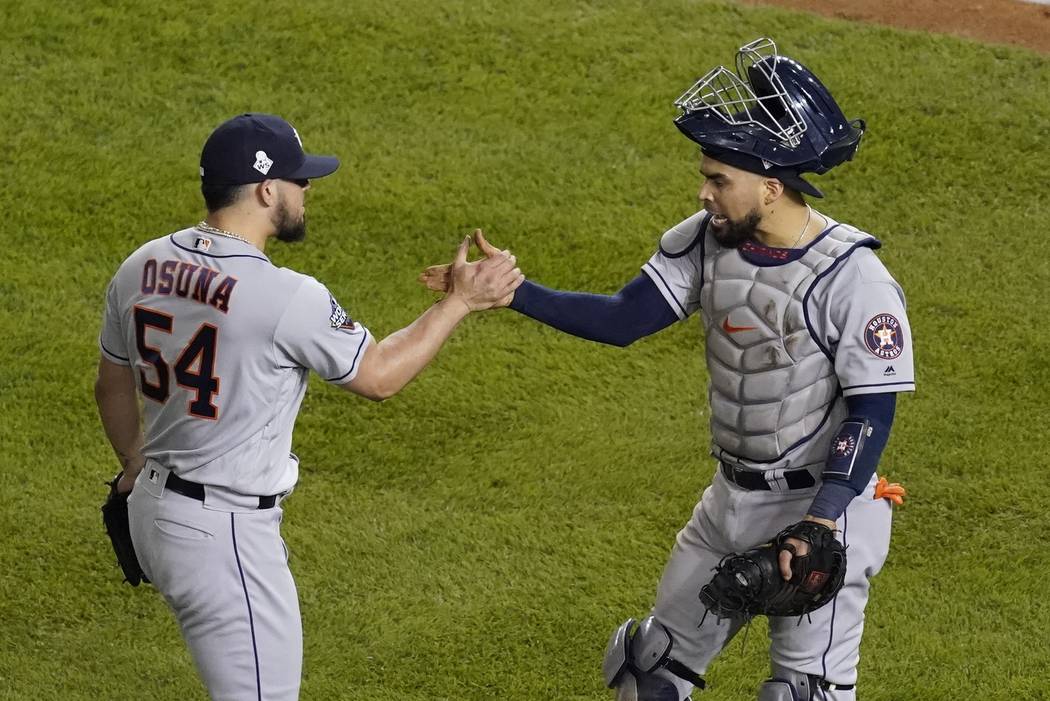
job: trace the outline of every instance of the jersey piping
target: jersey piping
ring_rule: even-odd
[[[878,248],[871,243],[878,243],[876,239],[861,240],[853,245],[836,259],[828,268],[817,275],[810,285],[803,298],[802,303],[803,314],[807,329],[816,344],[830,362],[834,363],[835,357],[819,337],[811,321],[809,311],[809,301],[812,294],[822,280],[833,272],[844,261],[860,247]],[[829,234],[839,224],[828,230]]]
[[[665,301],[669,298],[673,300],[678,308],[671,307],[680,320],[687,318],[688,314],[687,310],[682,304],[666,281],[661,273],[648,261],[642,268],[648,272],[650,271],[656,276],[663,287],[666,294],[664,294]]]
[[[212,254],[184,246],[177,242],[174,238],[175,234],[171,234],[169,237],[171,243],[176,247],[180,249],[194,254],[212,258],[249,258],[259,260],[270,263],[271,262],[267,257],[263,256],[248,254]]]
[[[105,353],[126,363],[130,364],[130,359],[119,355],[113,352],[106,347],[104,343],[100,340],[99,342],[100,346]]]
[[[327,379],[326,382],[337,382],[351,374],[355,371],[357,364],[359,358],[368,341],[368,336],[366,335],[359,346],[352,361],[350,369],[344,374],[334,378]]]

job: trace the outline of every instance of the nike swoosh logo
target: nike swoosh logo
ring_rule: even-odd
[[[746,331],[754,330],[758,327],[742,326],[734,326],[730,324],[728,315],[724,320],[722,326],[724,331],[730,334]]]

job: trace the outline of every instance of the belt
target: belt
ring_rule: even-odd
[[[164,487],[184,496],[203,502],[205,499],[205,490],[204,485],[179,478],[174,472],[169,472]],[[268,509],[274,507],[281,495],[259,496],[258,509]]]
[[[772,488],[766,478],[765,473],[741,469],[721,462],[721,470],[726,479],[747,490],[763,490],[770,491]],[[807,469],[797,469],[784,471],[776,471],[789,490],[806,488],[814,486],[816,482],[812,474]]]

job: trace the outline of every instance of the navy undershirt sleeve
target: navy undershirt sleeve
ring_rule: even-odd
[[[655,333],[679,320],[651,279],[646,274],[640,274],[613,296],[553,290],[526,280],[516,291],[510,307],[523,314],[562,331],[585,339],[623,347],[645,336]]]
[[[838,519],[852,500],[863,492],[875,471],[884,448],[887,442],[895,411],[896,393],[878,393],[851,396],[846,398],[849,415],[845,421],[869,421],[873,431],[865,440],[861,452],[857,456],[849,479],[825,478],[808,512],[812,516],[834,520]]]

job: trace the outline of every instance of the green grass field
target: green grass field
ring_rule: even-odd
[[[697,152],[672,126],[672,101],[700,72],[731,59],[736,46],[765,33],[823,77],[851,117],[864,116],[871,127],[856,161],[819,180],[829,196],[819,207],[883,238],[882,258],[908,291],[920,391],[903,399],[881,472],[906,484],[911,496],[897,514],[889,564],[874,584],[860,669],[863,701],[1047,699],[1046,634],[1050,630],[1048,404],[1050,369],[1046,300],[1050,289],[1046,157],[1050,136],[1050,58],[1019,50],[715,2],[309,2],[281,5],[174,2],[159,8],[122,0],[78,4],[0,3],[3,137],[0,149],[2,476],[0,483],[0,699],[186,699],[204,696],[172,617],[155,590],[122,586],[97,509],[115,465],[95,414],[92,392],[103,291],[118,263],[140,243],[196,222],[202,212],[197,185],[199,147],[214,125],[241,111],[271,111],[291,119],[312,152],[339,154],[344,167],[309,192],[310,235],[304,245],[270,247],[273,260],[324,280],[353,315],[382,336],[408,323],[434,299],[414,281],[422,266],[447,259],[460,238],[476,225],[514,252],[530,277],[553,286],[611,293],[636,274],[664,230],[696,209]],[[695,319],[621,351],[572,339],[506,310],[469,318],[429,371],[400,395],[378,406],[314,381],[296,428],[303,479],[284,516],[306,627],[303,700],[600,700],[602,650],[613,626],[647,610],[672,541],[711,475],[701,336]],[[738,639],[712,667],[705,699],[750,699],[766,673],[765,630],[757,623],[745,644]]]

